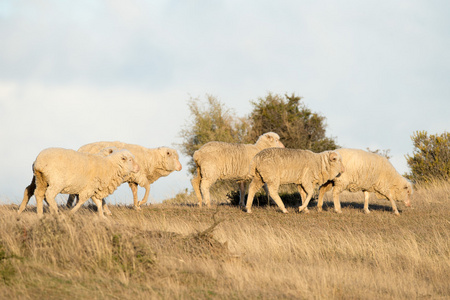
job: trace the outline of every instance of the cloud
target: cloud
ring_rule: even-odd
[[[178,134],[189,117],[186,102],[190,97],[201,97],[208,93],[217,97],[240,116],[248,115],[252,109],[250,102],[269,93],[295,93],[304,97],[305,105],[327,117],[328,134],[335,137],[340,145],[353,148],[391,149],[393,165],[402,173],[408,170],[403,155],[413,151],[409,136],[416,130],[426,130],[433,133],[449,130],[450,58],[447,52],[450,47],[450,4],[445,1],[325,1],[238,1],[120,1],[3,1],[0,5],[0,35],[2,39],[0,50],[0,155],[9,158],[0,163],[0,193],[18,199],[31,177],[31,163],[40,150],[53,145],[76,149],[86,143],[98,140],[121,140],[149,147],[175,146],[180,142]],[[185,168],[181,173],[174,173],[152,185],[151,195],[160,201],[168,194],[191,187]]]

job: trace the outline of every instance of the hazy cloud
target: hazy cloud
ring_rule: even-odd
[[[7,158],[0,163],[0,196],[17,201],[31,178],[31,164],[41,149],[54,146],[76,149],[86,143],[99,140],[122,140],[150,147],[173,146],[180,142],[178,134],[189,116],[186,99],[212,93],[241,116],[247,115],[251,109],[249,101],[264,96],[269,91],[282,94],[294,92],[304,97],[305,105],[327,117],[329,135],[336,136],[339,144],[345,147],[391,149],[393,165],[402,173],[407,171],[404,155],[413,151],[410,136],[415,130],[427,130],[432,133],[449,130],[450,62],[450,20],[450,3],[446,1],[182,1],[6,1],[0,3],[0,35],[2,39],[0,50],[0,155]],[[151,194],[159,200],[190,186],[186,169],[174,174],[153,184]]]

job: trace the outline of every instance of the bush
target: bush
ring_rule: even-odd
[[[249,120],[251,127],[249,134],[251,140],[256,140],[258,136],[266,132],[272,131],[280,134],[280,139],[287,148],[307,149],[316,152],[321,152],[327,150],[333,150],[339,148],[334,139],[326,136],[326,118],[318,113],[311,111],[301,100],[302,98],[294,94],[281,96],[270,93],[265,97],[251,102],[254,108],[250,115]]]
[[[207,95],[207,106],[203,106],[198,98],[190,99],[188,103],[189,109],[193,118],[180,133],[184,141],[181,145],[181,151],[186,155],[191,158],[188,163],[190,167],[189,172],[193,174],[195,171],[195,164],[192,159],[194,152],[209,141],[219,141],[231,143],[239,143],[246,142],[247,131],[248,125],[245,119],[237,118],[231,110],[226,108],[218,99],[210,95]]]
[[[409,179],[415,182],[430,182],[436,180],[449,180],[450,176],[450,133],[445,132],[440,135],[430,135],[425,131],[416,131],[411,137],[414,147],[412,156],[406,155],[407,162],[411,170],[411,173],[404,175]]]

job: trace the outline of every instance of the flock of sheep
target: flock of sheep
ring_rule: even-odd
[[[338,213],[342,213],[338,195],[345,190],[352,192],[363,191],[365,196],[364,211],[369,214],[368,201],[371,191],[379,197],[390,200],[394,214],[399,214],[395,201],[403,200],[410,207],[410,197],[413,191],[411,183],[399,174],[388,160],[380,155],[357,149],[341,149],[316,153],[306,150],[284,148],[277,133],[269,132],[260,136],[255,144],[235,144],[213,141],[204,145],[194,153],[193,158],[196,165],[196,173],[191,181],[200,208],[203,202],[210,206],[210,187],[218,180],[237,180],[240,184],[240,205],[244,207],[245,182],[251,181],[248,190],[248,197],[245,209],[250,214],[255,193],[263,186],[267,193],[284,213],[288,213],[278,193],[279,185],[292,183],[297,185],[302,201],[299,211],[308,211],[307,207],[315,188],[319,187],[318,211],[322,211],[324,193],[333,189],[334,210]],[[24,210],[31,196],[35,195],[38,215],[43,216],[43,201],[47,202],[52,213],[56,213],[58,209],[55,198],[58,193],[70,194],[66,206],[71,207],[77,197],[77,203],[70,211],[74,214],[88,199],[92,199],[98,209],[99,216],[104,218],[104,213],[111,214],[104,199],[115,191],[118,186],[125,182],[129,184],[133,194],[134,206],[137,210],[148,201],[150,185],[159,178],[182,169],[176,150],[165,147],[150,149],[137,145],[114,142],[98,142],[84,145],[77,151],[59,148],[48,148],[39,153],[33,165],[33,178],[31,183],[25,190],[23,200],[18,210],[19,214]],[[145,188],[145,194],[142,201],[138,201],[137,185]]]

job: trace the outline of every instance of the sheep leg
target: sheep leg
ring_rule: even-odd
[[[301,185],[299,185],[301,184],[297,185],[297,188],[300,194],[301,198],[302,204],[304,203],[307,197],[306,193]],[[308,207],[305,207],[304,211],[306,212],[304,213],[309,213]]]
[[[208,207],[212,206],[211,205],[210,200],[210,188],[211,186],[214,182],[210,180],[206,179],[202,179],[201,182],[201,193],[204,199],[207,206]],[[201,206],[201,202],[199,202],[199,206]]]
[[[82,205],[89,199],[89,196],[84,194],[80,194],[78,195],[79,199],[76,205],[71,209],[70,214],[72,215],[79,210]]]
[[[46,191],[45,194],[45,199],[50,208],[50,210],[52,214],[56,214],[58,213],[58,209],[57,204],[55,200],[55,198],[58,194],[60,190],[54,187],[50,186],[49,186]]]
[[[333,188],[333,184],[331,181],[326,183],[319,188],[319,193],[317,206],[318,208],[318,212],[322,212],[323,200],[325,193]]]
[[[370,213],[369,206],[369,199],[370,193],[368,191],[364,191],[364,196],[365,200],[364,205],[364,211],[367,215],[368,214]]]
[[[274,184],[272,183],[268,184],[267,184],[269,192],[270,197],[271,197],[282,211],[284,213],[288,213],[278,193],[279,183]]]
[[[194,191],[198,200],[199,205],[201,208],[202,204],[202,197],[200,189],[201,176],[200,175],[200,170],[201,169],[197,168],[197,172],[196,174],[191,181]]]
[[[48,186],[46,181],[42,173],[38,171],[35,171],[35,176],[36,188],[34,194],[36,199],[37,213],[38,216],[41,217],[43,216],[43,203],[46,191]]]
[[[138,207],[138,193],[137,195],[138,189],[137,184],[133,182],[128,182],[128,184],[132,191],[133,196],[133,200],[134,206],[133,206],[136,210],[140,210],[140,207]]]
[[[299,208],[299,212],[305,210],[305,212],[309,212],[308,211],[307,207],[311,199],[313,194],[313,190],[314,190],[312,186],[308,184],[309,185],[302,185],[302,187],[304,191],[306,194],[306,198],[303,202],[303,198],[302,200],[302,204]]]
[[[389,193],[388,201],[389,200],[390,200],[394,214],[398,216],[399,214],[399,212],[396,205],[395,201],[391,195],[391,193]]]
[[[98,199],[94,197],[92,197],[92,199],[96,205],[97,207],[99,218],[107,219],[106,218],[104,215],[102,205],[102,200]]]
[[[34,175],[32,181],[29,186],[27,186],[24,192],[24,196],[21,204],[18,211],[18,215],[22,213],[28,203],[30,198],[32,197],[34,193],[36,188],[35,177]]]
[[[240,192],[240,200],[239,204],[242,208],[244,206],[245,190],[245,181],[241,181],[239,182]]]
[[[334,209],[336,213],[342,213],[341,208],[340,200],[339,199],[339,195],[341,191],[338,188],[334,187],[333,190],[332,194],[333,198],[334,205]]]
[[[261,179],[255,176],[252,180],[249,186],[249,190],[248,195],[246,206],[246,211],[247,213],[251,213],[251,209],[254,198],[255,193],[263,186],[263,183]]]
[[[141,202],[140,200],[138,203],[138,207],[139,207],[147,202],[147,201],[149,197],[150,187],[150,183],[148,183],[144,186],[145,192],[144,196]]]
[[[76,195],[72,194],[70,194],[67,200],[66,206],[67,208],[71,208],[73,205],[73,203],[75,199]]]
[[[105,215],[112,216],[112,213],[107,205],[106,201],[103,197],[102,202],[102,204],[104,212],[105,213],[107,214]]]
[[[266,194],[267,198],[267,203],[269,207],[270,205],[270,197],[268,189],[267,184],[264,183],[263,188]]]

